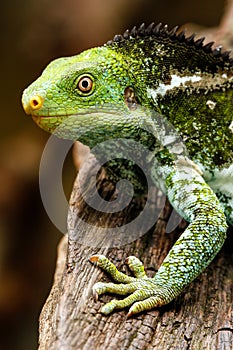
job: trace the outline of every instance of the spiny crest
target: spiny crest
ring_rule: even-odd
[[[112,45],[113,43],[117,43],[132,39],[132,38],[136,38],[152,36],[159,38],[160,37],[165,38],[169,38],[173,41],[184,43],[190,46],[192,46],[203,51],[206,53],[214,54],[213,55],[218,58],[222,57],[221,58],[228,62],[233,63],[233,58],[230,58],[231,51],[222,52],[222,46],[219,46],[214,49],[212,47],[214,43],[213,41],[203,45],[205,39],[204,37],[198,38],[200,39],[195,40],[196,34],[193,34],[188,37],[185,36],[185,31],[178,32],[179,26],[175,26],[172,30],[168,30],[168,25],[162,25],[162,23],[155,25],[155,23],[151,23],[147,28],[144,23],[138,28],[135,26],[130,30],[126,30],[123,35],[115,35],[113,40],[108,41],[106,45]]]

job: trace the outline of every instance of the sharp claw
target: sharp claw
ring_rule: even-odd
[[[126,320],[127,319],[131,318],[133,314],[130,312],[128,312],[126,316]]]
[[[135,259],[138,260],[135,256],[129,256],[125,259],[125,263],[129,265],[132,261],[133,260],[134,262]]]
[[[99,301],[98,300],[98,294],[94,288],[93,291],[93,297],[95,302]]]
[[[89,261],[93,263],[97,263],[99,261],[100,255],[94,255],[90,257],[89,260]]]
[[[133,316],[137,313],[139,312],[133,309],[135,309],[134,306],[135,305],[132,305],[129,310],[127,314],[127,319],[131,318]]]

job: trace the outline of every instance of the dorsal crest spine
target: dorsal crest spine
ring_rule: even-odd
[[[135,38],[150,37],[160,38],[158,37],[170,38],[170,40],[178,42],[185,43],[190,46],[192,46],[199,50],[202,50],[203,52],[212,54],[216,57],[221,58],[226,62],[233,63],[233,58],[230,58],[230,51],[221,52],[221,46],[219,46],[214,49],[212,49],[214,42],[210,42],[204,45],[203,43],[206,37],[202,37],[195,40],[196,34],[193,34],[188,37],[185,35],[185,31],[179,31],[179,26],[176,26],[170,30],[168,29],[168,25],[163,25],[160,23],[156,25],[153,21],[147,28],[143,22],[138,29],[135,25],[131,30],[127,29],[122,36],[118,34],[114,36],[113,40],[108,41],[106,45],[110,45]]]

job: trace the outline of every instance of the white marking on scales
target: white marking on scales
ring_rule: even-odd
[[[184,76],[182,77],[175,74],[172,74],[171,76],[171,80],[169,84],[160,83],[158,87],[156,89],[148,88],[147,87],[147,91],[148,95],[154,99],[155,102],[156,100],[158,95],[163,96],[165,95],[167,91],[171,90],[177,87],[183,86],[188,82],[197,82],[201,80],[202,79],[201,76],[194,75],[190,76]]]
[[[230,131],[233,133],[233,120],[229,126]]]

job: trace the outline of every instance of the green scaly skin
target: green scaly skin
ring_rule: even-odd
[[[124,275],[104,256],[93,256],[90,260],[110,274],[117,283],[96,283],[93,288],[95,298],[104,293],[109,292],[128,296],[122,300],[113,300],[102,308],[103,314],[108,314],[114,310],[131,306],[128,316],[133,314],[169,303],[211,262],[222,246],[226,237],[227,223],[233,224],[233,140],[232,133],[233,69],[232,60],[218,49],[212,51],[211,46],[203,46],[202,41],[194,41],[193,37],[185,38],[183,34],[178,35],[175,29],[168,34],[167,27],[150,25],[147,29],[143,26],[130,32],[126,31],[123,36],[117,36],[110,42],[101,47],[88,50],[76,56],[58,59],[49,64],[40,77],[24,91],[22,102],[25,110],[42,129],[62,137],[80,141],[92,147],[103,141],[116,138],[130,138],[140,142],[154,152],[154,158],[150,160],[151,177],[167,195],[174,208],[190,223],[188,227],[172,248],[160,267],[154,278],[147,278],[142,264],[136,257],[130,257],[126,260],[135,277]],[[153,137],[144,129],[145,125],[155,131],[159,132],[158,114],[164,116],[182,137],[190,157],[176,153],[172,147],[159,147]],[[133,178],[132,169],[122,169],[112,161],[111,172],[118,179],[121,172],[134,182],[140,191],[140,180]],[[86,83],[80,87],[83,77],[90,79],[87,91],[83,91],[86,87]],[[158,112],[149,114],[148,109]],[[102,151],[111,153],[110,149]]]

